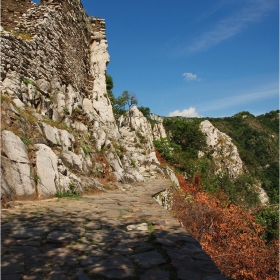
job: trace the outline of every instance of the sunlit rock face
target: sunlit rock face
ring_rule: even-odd
[[[224,133],[220,132],[217,128],[212,125],[210,121],[206,120],[200,123],[200,127],[201,131],[205,134],[208,147],[213,151],[212,155],[214,162],[216,166],[216,172],[227,172],[232,180],[234,180],[243,173],[243,168],[242,161],[240,157],[236,146],[232,143],[232,139]]]
[[[54,196],[58,191],[63,192],[80,192],[96,188],[103,190],[103,183],[112,184],[144,181],[146,176],[155,176],[162,173],[153,148],[153,132],[158,130],[157,135],[161,137],[163,128],[153,129],[148,121],[136,107],[131,109],[117,125],[106,89],[106,68],[110,58],[107,50],[108,46],[106,38],[105,20],[97,17],[87,17],[80,0],[63,0],[41,1],[40,6],[27,1],[9,0],[3,4],[3,23],[5,28],[1,28],[2,59],[1,64],[1,93],[4,99],[1,104],[2,114],[1,124],[3,128],[2,145],[1,188],[7,197],[34,195],[38,197]],[[14,157],[13,150],[9,145],[14,145],[15,142],[23,159]],[[8,19],[11,12],[16,18],[12,20]],[[102,183],[98,181],[102,177]]]
[[[126,114],[121,116],[118,121],[119,131],[121,135],[119,142],[122,148],[124,147],[126,158],[122,157],[122,161],[124,162],[124,166],[129,162],[142,174],[145,176],[149,176],[154,175],[158,172],[161,173],[159,163],[156,157],[153,144],[153,134],[151,125],[147,119],[137,107],[133,106]]]
[[[166,131],[163,125],[163,117],[158,116],[154,114],[149,115],[154,122],[152,130],[153,130],[153,136],[154,140],[158,140],[162,138],[166,138],[167,136]]]

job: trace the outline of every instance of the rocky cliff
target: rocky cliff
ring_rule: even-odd
[[[153,141],[167,137],[163,124],[163,118],[152,114],[148,117],[152,123],[134,106],[127,113],[116,120],[113,113],[112,105],[106,91],[106,68],[110,58],[107,49],[105,20],[97,17],[88,17],[79,0],[46,0],[37,5],[29,1],[4,0],[1,7],[2,17],[1,35],[2,41],[1,81],[2,138],[1,159],[1,184],[2,194],[8,199],[27,197],[50,197],[59,192],[70,192],[81,193],[93,190],[103,190],[107,187],[115,187],[122,183],[130,183],[144,181],[146,177],[154,177],[158,174],[169,177],[178,184],[177,178],[170,168],[164,168],[159,164],[154,150]],[[227,171],[233,181],[243,172],[242,163],[237,150],[227,135],[218,131],[209,121],[205,121],[199,126],[207,138],[218,171]]]
[[[226,134],[220,131],[208,120],[203,120],[200,125],[200,128],[206,137],[207,146],[212,156],[213,161],[215,165],[216,173],[227,173],[232,181],[234,181],[241,175],[245,173],[243,163],[238,151],[237,147],[233,144],[232,139]],[[257,191],[260,202],[264,205],[270,202],[267,194],[263,188],[261,182],[257,181],[256,183],[252,185],[252,190]],[[203,152],[199,152],[199,156],[203,156]]]
[[[131,108],[126,117],[122,116],[117,125],[113,114],[112,106],[106,92],[106,67],[109,61],[105,28],[105,23],[103,19],[87,16],[79,0],[55,0],[43,1],[39,6],[28,1],[21,1],[19,6],[16,0],[2,2],[2,51],[1,74],[2,143],[1,188],[6,198],[19,198],[23,196],[44,197],[51,196],[58,192],[83,192],[95,189],[103,190],[107,186],[116,186],[119,182],[127,183],[145,180],[145,176],[155,176],[157,172],[162,173],[153,148],[153,133],[159,136],[163,127],[159,124],[153,131],[150,123],[136,107]],[[13,21],[8,19],[12,13]]]
[[[223,172],[227,172],[232,180],[234,180],[243,173],[243,168],[242,161],[240,157],[236,146],[232,142],[230,137],[224,133],[220,132],[217,128],[212,125],[210,121],[206,120],[200,123],[200,128],[206,137],[207,144],[212,153],[212,157],[214,161],[216,168],[216,173]]]

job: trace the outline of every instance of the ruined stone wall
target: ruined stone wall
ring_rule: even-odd
[[[4,14],[3,26],[5,30],[5,23],[11,33],[2,32],[2,51],[1,74],[2,81],[11,72],[17,72],[20,79],[27,77],[34,81],[38,79],[43,79],[49,81],[55,76],[59,77],[64,84],[72,84],[72,86],[85,93],[91,87],[92,79],[90,73],[89,57],[90,53],[89,44],[89,39],[91,32],[91,25],[87,16],[83,9],[79,0],[58,0],[54,1],[44,1],[43,4],[30,6],[26,4],[29,9],[18,19],[18,23],[11,32],[7,18],[9,14]],[[4,0],[4,8],[7,1],[18,2],[15,0]]]
[[[1,25],[8,29],[12,29],[16,27],[18,23],[19,18],[30,8],[35,6],[37,5],[33,3],[28,0],[2,0],[1,3]]]

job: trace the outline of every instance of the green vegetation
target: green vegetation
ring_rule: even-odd
[[[3,28],[5,31],[9,32],[14,35],[14,36],[23,40],[31,40],[33,39],[33,35],[32,34],[19,31],[17,31],[9,27],[5,26]],[[3,35],[2,33],[1,35]]]
[[[262,236],[264,240],[265,239],[268,243],[274,239],[278,238],[279,234],[279,214],[278,207],[273,206],[271,207],[264,207],[258,210],[256,217],[257,222],[261,225],[266,227],[266,230],[264,236]]]
[[[113,79],[110,75],[106,74],[106,87],[107,93],[112,105],[115,118],[117,119],[122,115],[126,113],[126,110],[128,110],[133,106],[138,104],[138,102],[137,98],[135,94],[127,91],[128,90],[123,91],[123,92],[120,96],[116,97],[114,95],[112,91],[112,90],[114,86]]]
[[[87,155],[89,154],[93,151],[92,146],[91,146],[87,144],[82,141],[80,144],[80,145],[83,150],[86,156]]]
[[[71,198],[75,198],[79,197],[79,193],[75,186],[76,185],[72,182],[70,182],[69,185],[69,191],[67,192],[59,190],[58,189],[55,196],[58,198],[68,197]]]
[[[148,231],[152,234],[154,231],[154,227],[152,222],[150,221],[147,222]]]
[[[241,158],[250,174],[256,179],[262,182],[262,186],[268,194],[271,203],[278,203],[279,195],[279,114],[279,110],[277,111],[272,111],[267,114],[255,117],[248,112],[241,112],[232,117],[224,118],[210,118],[209,121],[221,131],[227,134],[232,138],[234,143],[237,147]]]
[[[198,184],[203,191],[223,197],[222,192],[226,194],[226,201],[245,209],[250,209],[254,211],[257,222],[267,228],[262,238],[269,242],[274,240],[278,237],[279,213],[278,209],[279,189],[279,111],[280,110],[256,117],[248,112],[242,112],[232,117],[224,118],[207,118],[214,126],[231,137],[233,142],[237,147],[241,158],[244,164],[245,173],[239,176],[235,181],[231,180],[226,172],[216,172],[216,168],[211,154],[211,150],[206,147],[205,142],[205,136],[199,131],[199,125],[205,118],[196,119],[179,117],[169,118],[165,118],[163,123],[169,137],[153,142],[156,148],[163,158],[173,165],[174,168],[186,178],[188,182]],[[266,206],[260,206],[258,190],[254,186],[260,183],[262,187],[268,195],[270,200],[270,204]],[[203,151],[205,155],[198,157],[198,151]],[[196,174],[199,174],[200,181],[195,182]],[[187,197],[184,199],[188,202],[192,201],[192,197]]]
[[[31,80],[27,78],[23,78],[23,82],[25,85],[32,84],[30,85],[35,85],[35,83],[31,81]]]
[[[38,172],[35,172],[34,177],[34,181],[36,185],[37,185],[40,180],[40,178],[38,174],[36,173]]]
[[[29,139],[23,136],[21,137],[20,138],[25,145],[29,145],[32,144],[32,141]]]
[[[189,168],[189,172],[192,168],[191,166],[193,160],[198,158],[198,151],[203,150],[206,146],[206,139],[202,132],[199,130],[199,126],[200,122],[191,120],[184,118],[165,118],[163,124],[169,136],[168,138],[158,140],[153,142],[156,148],[162,155],[165,158],[169,161],[175,166],[177,170],[181,172],[186,172]]]
[[[155,147],[165,159],[172,163],[176,170],[185,175],[191,181],[196,174],[200,174],[202,180],[201,187],[208,192],[218,193],[221,189],[226,193],[228,197],[233,203],[247,208],[256,207],[260,204],[257,191],[253,186],[258,182],[262,182],[262,187],[267,193],[270,199],[270,204],[278,203],[279,191],[279,166],[278,157],[279,153],[278,144],[279,119],[278,115],[279,111],[274,111],[261,116],[255,117],[248,112],[242,112],[232,117],[226,118],[209,118],[210,122],[221,131],[229,135],[238,149],[240,156],[244,163],[246,173],[238,178],[233,182],[225,171],[217,174],[215,166],[213,162],[211,152],[206,148],[205,136],[199,131],[199,125],[204,119],[176,117],[172,118],[165,118],[163,123],[169,137],[167,138],[154,141]],[[204,156],[198,157],[198,151],[204,151]]]
[[[126,113],[127,109],[129,110],[131,107],[138,104],[138,102],[137,98],[135,94],[127,91],[126,89],[125,91],[123,91],[122,95],[118,96],[118,97],[113,99],[113,104],[112,102],[113,108],[113,112],[116,118],[118,118],[122,115]]]
[[[106,74],[106,87],[107,93],[112,105],[114,104],[114,98],[115,100],[112,90],[114,86],[113,79],[110,75]]]

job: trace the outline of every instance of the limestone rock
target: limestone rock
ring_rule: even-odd
[[[27,148],[18,136],[13,133],[9,131],[4,130],[2,133],[2,151],[1,174],[2,172],[1,181],[1,189],[2,193],[8,197],[12,195],[21,196],[25,196],[30,195],[35,193],[35,186],[32,173],[28,155]]]
[[[7,119],[7,125],[12,126],[14,118],[22,117],[24,125],[23,130],[35,129],[34,133],[26,132],[37,149],[35,156],[31,152],[32,166],[26,153],[19,153],[18,157],[24,155],[27,162],[22,162],[18,159],[14,159],[11,150],[9,157],[3,154],[5,166],[1,170],[3,175],[2,188],[9,192],[11,185],[20,183],[26,185],[31,184],[33,193],[36,184],[38,188],[37,195],[52,196],[57,190],[69,191],[69,185],[74,185],[80,193],[84,190],[84,184],[88,188],[104,189],[102,184],[89,176],[93,167],[93,159],[100,160],[95,150],[106,150],[106,159],[100,159],[101,163],[95,162],[95,166],[101,165],[102,169],[93,171],[96,176],[104,176],[107,165],[120,183],[130,183],[144,181],[145,176],[156,176],[158,172],[162,173],[154,152],[153,137],[164,137],[165,133],[161,117],[153,116],[156,123],[152,128],[151,124],[136,107],[132,107],[126,116],[122,116],[117,127],[110,100],[107,94],[106,81],[106,68],[110,58],[107,50],[108,46],[105,31],[105,20],[98,18],[88,18],[82,7],[80,1],[69,1],[63,1],[63,10],[60,1],[44,1],[44,5],[35,5],[20,17],[15,25],[17,29],[24,33],[32,35],[32,40],[23,40],[8,31],[2,31],[3,52],[1,72],[2,76],[1,93],[13,101],[15,105],[3,105]],[[62,122],[75,131],[71,134],[66,130],[56,128],[51,122],[45,123],[47,118],[56,122]],[[18,109],[15,107],[26,108],[26,113]],[[31,112],[36,119],[28,119]],[[17,150],[24,149],[18,145]],[[8,178],[7,173],[14,174]],[[77,142],[81,142],[78,148]]]
[[[168,168],[167,166],[166,171],[170,178],[172,182],[175,186],[180,186],[179,182],[175,174],[171,168],[169,166]]]
[[[66,107],[65,102],[65,93],[61,91],[59,91],[53,96],[54,110],[55,111],[54,118],[55,121],[61,121],[63,118],[66,112],[65,111]]]
[[[126,113],[126,116],[121,116],[118,121],[119,130],[123,138],[119,140],[119,144],[123,149],[122,161],[124,168],[127,173],[131,174],[133,173],[127,169],[133,167],[137,172],[143,175],[152,176],[156,175],[157,171],[160,170],[160,165],[157,159],[154,151],[153,140],[153,133],[151,125],[147,119],[138,108],[134,106]]]
[[[61,145],[59,133],[58,129],[55,127],[53,127],[43,122],[42,123],[42,127],[47,140],[51,142],[51,144],[56,145]]]
[[[55,145],[61,146],[62,150],[67,151],[71,151],[75,140],[74,136],[67,131],[62,129],[58,129],[55,127],[53,127],[43,122],[42,121],[41,125],[43,129],[44,134],[46,138],[51,144],[57,146]]]
[[[67,151],[72,151],[75,140],[74,136],[68,132],[69,131],[59,129],[58,132],[59,132],[61,147],[62,145],[62,150]]]
[[[201,122],[200,127],[201,131],[205,134],[208,147],[213,151],[212,156],[216,165],[217,173],[222,172],[227,172],[232,180],[234,180],[243,173],[242,161],[240,157],[236,146],[232,142],[231,138],[226,134],[221,132],[216,128],[207,120]]]
[[[37,79],[35,82],[35,83],[40,90],[44,91],[46,93],[50,92],[51,88],[51,86],[49,82],[44,79],[40,78],[42,79]]]
[[[166,138],[167,136],[165,129],[163,125],[163,118],[158,116],[154,114],[152,114],[150,115],[151,119],[155,121],[155,123],[153,127],[153,136],[154,140],[158,140],[162,138]]]
[[[95,140],[95,145],[97,150],[101,150],[101,149],[105,144],[105,140],[106,142],[107,135],[104,130],[100,127],[93,129],[92,132],[92,136]]]
[[[26,147],[19,137],[14,134],[14,133],[10,131],[5,130],[3,131],[2,132],[2,148],[4,153],[10,160],[21,163],[29,163],[28,153]]]
[[[83,171],[83,159],[82,157],[77,155],[73,152],[69,151],[65,151],[60,154],[59,158],[63,161],[64,165],[68,166],[68,167],[73,169],[77,171]]]
[[[124,127],[128,127],[133,131],[135,131],[136,136],[141,139],[146,144],[144,145],[152,151],[153,147],[152,141],[153,143],[152,130],[151,125],[143,115],[142,112],[140,112],[136,106],[133,106],[127,113],[126,117],[122,116],[119,120],[119,125],[121,133],[122,132],[121,128]]]
[[[78,131],[82,132],[86,132],[88,131],[88,127],[81,122],[77,121],[76,121],[72,124],[72,128],[76,129]]]
[[[115,119],[113,113],[112,106],[109,99],[107,95],[106,82],[106,67],[110,59],[107,49],[108,46],[105,34],[98,38],[93,34],[92,39],[96,39],[91,43],[90,50],[90,70],[93,77],[93,85],[92,92],[90,100],[86,99],[83,100],[83,104],[86,110],[97,117],[108,129],[108,134],[112,137],[118,137],[119,135],[116,125]],[[103,21],[100,25],[106,25]],[[96,18],[95,21],[99,21]]]
[[[148,231],[148,227],[147,223],[141,223],[143,224],[138,224],[128,225],[127,228],[128,231]]]
[[[259,198],[262,205],[265,205],[269,203],[269,198],[267,194],[263,188],[262,187],[262,186],[261,182],[259,182],[253,186],[253,189],[254,187],[259,195]]]
[[[38,149],[36,153],[36,166],[37,170],[36,179],[38,183],[38,193],[43,196],[51,196],[55,194],[57,190],[56,187],[56,181],[57,181],[59,177],[58,170],[58,159],[54,152],[51,149],[51,148],[43,144],[37,144],[34,146]]]
[[[18,74],[14,72],[8,72],[6,76],[2,83],[2,90],[1,88],[2,93],[7,95],[12,98],[13,102],[15,103],[17,107],[22,108],[24,108],[23,97]]]

